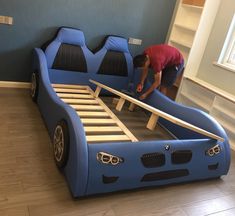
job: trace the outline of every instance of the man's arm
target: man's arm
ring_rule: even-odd
[[[160,85],[161,81],[162,72],[157,72],[159,73],[155,73],[154,77],[154,81],[150,87],[145,93],[141,95],[139,99],[142,100],[146,98],[150,93]]]
[[[142,72],[141,73],[141,77],[140,82],[137,86],[137,87],[136,91],[139,92],[141,92],[143,88],[145,80],[147,76],[148,72],[148,68],[143,68]]]

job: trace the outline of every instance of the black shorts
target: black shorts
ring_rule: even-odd
[[[161,85],[165,87],[169,87],[173,86],[174,82],[175,84],[176,79],[182,72],[184,68],[184,60],[182,63],[176,66],[174,66],[166,68],[163,70],[162,71]]]

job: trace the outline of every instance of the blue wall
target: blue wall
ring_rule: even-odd
[[[0,25],[0,80],[13,81],[29,81],[31,73],[30,65],[31,63],[31,55],[33,47],[40,47],[46,41],[54,35],[58,27],[63,26],[68,26],[82,29],[85,35],[88,47],[95,48],[107,34],[121,35],[127,38],[132,37],[143,39],[143,46],[130,45],[130,49],[133,55],[143,51],[145,46],[152,44],[164,42],[169,26],[176,0],[0,0],[0,15],[13,16],[14,22],[14,26]]]

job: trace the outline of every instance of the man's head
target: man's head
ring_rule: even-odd
[[[138,55],[134,57],[133,62],[135,68],[141,68],[148,67],[150,63],[148,56],[145,54],[140,54],[142,55]]]

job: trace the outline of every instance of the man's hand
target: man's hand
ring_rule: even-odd
[[[136,90],[139,94],[143,89],[143,86],[140,82],[137,86]]]
[[[148,95],[145,93],[143,94],[138,98],[141,100],[147,99],[146,98]]]

